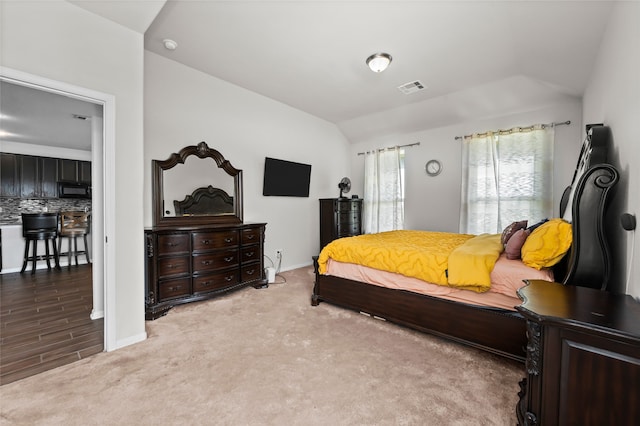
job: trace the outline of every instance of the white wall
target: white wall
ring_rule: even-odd
[[[628,212],[637,216],[640,211],[640,147],[638,141],[638,125],[640,117],[640,26],[637,21],[640,16],[640,2],[618,2],[609,20],[607,28],[589,84],[584,96],[584,122],[602,122],[611,127],[615,147],[611,161],[620,171],[621,179],[610,210],[614,225],[614,280],[615,290],[627,293],[640,299],[640,252],[637,232],[627,232],[622,229],[618,219],[621,213]]]
[[[576,165],[581,145],[585,135],[581,121],[581,101],[569,98],[565,102],[530,112],[463,123],[455,125],[408,134],[387,136],[380,139],[354,145],[351,152],[352,168],[352,184],[353,192],[363,196],[363,170],[364,158],[356,153],[376,148],[420,142],[420,146],[406,147],[405,170],[405,228],[450,232],[459,232],[462,142],[453,138],[482,131],[510,128],[516,126],[527,126],[532,124],[571,121],[571,125],[555,127],[554,174],[554,214],[558,215],[560,199],[565,187],[570,184]],[[443,171],[437,177],[428,177],[424,168],[427,161],[436,158],[443,163]]]
[[[0,2],[0,64],[5,67],[49,79],[115,96],[115,162],[117,169],[114,189],[118,199],[115,211],[115,234],[110,236],[110,244],[114,244],[115,286],[111,291],[115,308],[114,332],[117,347],[122,346],[145,338],[144,309],[144,259],[142,205],[142,185],[143,113],[143,36],[64,1]]]
[[[163,160],[184,147],[204,141],[212,148],[217,150],[236,168],[243,170],[244,192],[244,222],[266,222],[265,254],[275,261],[275,249],[284,249],[282,271],[311,263],[311,256],[319,254],[319,198],[338,197],[338,181],[347,174],[350,166],[348,143],[335,125],[288,106],[200,72],[145,50],[145,89],[144,218],[145,226],[152,226],[151,193],[151,159]],[[262,197],[264,162],[266,156],[312,165],[310,192],[309,198],[282,197]]]

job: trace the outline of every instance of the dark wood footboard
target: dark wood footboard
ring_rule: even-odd
[[[319,274],[316,265],[314,289],[311,302],[314,306],[323,301],[386,319],[391,322],[414,329],[432,334],[497,354],[505,357],[523,362],[525,358],[525,348],[527,343],[525,322],[522,316],[515,312],[474,306],[402,290],[391,289],[337,277]]]

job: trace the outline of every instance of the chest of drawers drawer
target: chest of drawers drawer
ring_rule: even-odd
[[[198,276],[193,279],[193,293],[199,293],[221,289],[240,282],[240,277],[236,268],[226,271],[209,274]]]
[[[180,297],[191,293],[190,282],[191,284],[191,277],[184,277],[186,278],[181,278],[161,281],[159,284],[159,296],[160,300],[165,300]]]
[[[234,230],[227,231],[197,232],[192,233],[193,251],[203,251],[221,248],[234,247],[238,245],[238,231]]]
[[[261,271],[259,263],[249,265],[241,267],[241,281],[245,282],[246,281],[250,281],[257,280],[262,278],[263,271]]]
[[[180,234],[164,234],[158,235],[157,242],[158,256],[183,253],[188,253],[190,249],[189,244],[189,233],[182,233]]]
[[[240,260],[242,264],[248,263],[255,262],[260,260],[261,253],[259,244],[258,245],[243,247],[241,250]]]
[[[248,228],[241,231],[241,240],[243,245],[250,244],[258,244],[261,239],[261,228]]]
[[[207,271],[232,267],[238,265],[238,249],[234,250],[224,250],[202,254],[194,254],[192,258],[193,273],[196,274]]]
[[[161,279],[168,277],[189,274],[190,272],[190,256],[179,256],[177,257],[170,257],[160,258],[158,261],[158,277]]]

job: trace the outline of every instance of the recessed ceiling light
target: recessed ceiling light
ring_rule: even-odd
[[[175,40],[168,39],[164,39],[163,42],[164,47],[168,50],[172,51],[176,49],[177,47],[177,42],[173,41]]]

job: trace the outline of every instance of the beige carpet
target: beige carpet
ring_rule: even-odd
[[[519,380],[524,376],[524,366],[485,353],[323,303],[316,307],[309,306],[314,273],[310,267],[283,273],[287,282],[261,290],[247,288],[225,297],[175,308],[164,317],[147,324],[149,340],[111,353],[103,353],[42,374],[0,387],[1,425],[127,425],[131,424],[240,425],[514,425]]]

